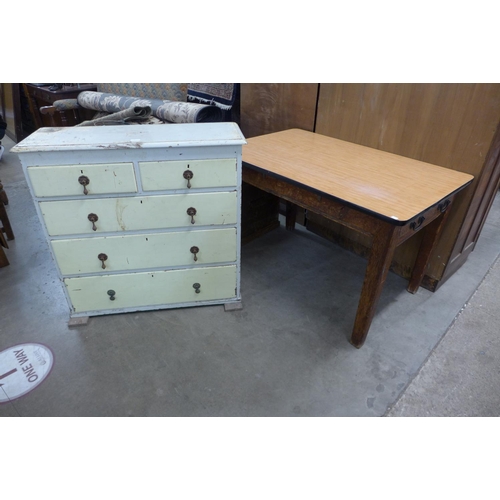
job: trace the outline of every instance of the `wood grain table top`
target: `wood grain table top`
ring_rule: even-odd
[[[270,175],[302,186],[310,190],[335,198],[364,211],[397,224],[403,224],[472,182],[474,176],[453,170],[375,149],[298,129],[288,130],[247,139],[247,145],[243,146],[243,161],[248,167],[263,171]]]

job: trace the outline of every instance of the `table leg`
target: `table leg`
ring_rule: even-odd
[[[350,341],[356,348],[360,348],[363,344],[367,336],[392,260],[396,245],[395,226],[386,225],[381,227],[378,231],[374,233],[372,245],[366,271],[354,325]]]
[[[414,294],[418,291],[426,270],[432,251],[439,236],[443,228],[447,218],[450,212],[448,203],[446,211],[422,230],[424,231],[423,237],[413,269],[407,290],[409,292]]]
[[[289,201],[286,201],[286,229],[292,232],[295,228],[297,212],[297,205]]]

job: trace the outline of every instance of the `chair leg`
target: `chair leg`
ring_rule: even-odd
[[[8,240],[13,240],[15,239],[13,231],[4,205],[0,200],[0,220],[3,224],[3,228],[1,229],[6,235]]]
[[[9,201],[6,193],[3,188],[3,185],[0,180],[0,203],[3,203],[4,205],[8,205]]]
[[[4,249],[2,245],[0,243],[0,268],[8,266],[10,264],[4,251]]]
[[[0,268],[8,266],[10,264],[3,248],[9,248],[9,247],[4,235],[4,231],[7,235],[7,231],[5,225],[2,214],[2,210],[6,214],[5,208],[2,202],[0,202],[0,219],[4,226],[0,228]],[[10,223],[8,223],[9,229],[11,232]]]

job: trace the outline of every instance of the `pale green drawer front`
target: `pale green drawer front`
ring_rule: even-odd
[[[236,186],[237,181],[236,172],[237,163],[236,158],[228,159],[172,161],[144,162],[139,163],[140,170],[143,188],[146,191],[193,188],[228,187]]]
[[[86,188],[88,195],[122,193],[133,193],[138,191],[132,162],[131,163],[105,164],[31,167],[27,169],[36,197],[67,196],[85,195],[84,188]],[[82,177],[86,177],[89,183],[84,186],[78,181]],[[87,182],[83,178],[81,182]]]
[[[140,197],[125,197],[119,198],[40,202],[40,206],[49,235],[92,234],[98,234],[102,232],[114,232],[182,227],[191,227],[230,224],[235,224],[237,220],[237,192],[221,192],[219,193],[197,193],[174,195],[167,195]],[[91,214],[96,215],[98,219],[93,223],[88,219]],[[196,209],[196,214],[192,216],[187,213],[190,208]]]
[[[73,306],[76,313],[91,311],[152,306],[156,306],[214,300],[231,299],[236,297],[236,283],[237,275],[236,266],[223,266],[219,267],[175,270],[147,273],[139,273],[71,278],[66,278],[64,282]]]
[[[192,231],[105,237],[85,238],[66,240],[53,240],[51,244],[59,267],[63,275],[100,272],[104,274],[113,271],[124,271],[163,267],[191,265],[199,266],[227,262],[235,262],[237,243],[235,228]]]

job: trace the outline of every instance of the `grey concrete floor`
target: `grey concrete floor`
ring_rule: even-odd
[[[460,320],[456,318],[476,290],[500,253],[500,198],[496,201],[477,245],[466,264],[434,294],[421,288],[415,296],[406,292],[404,279],[390,273],[365,345],[358,351],[347,342],[353,322],[366,265],[366,261],[300,228],[294,234],[280,228],[242,248],[242,310],[225,312],[222,306],[190,308],[95,317],[85,326],[68,328],[68,308],[17,157],[8,152],[13,143],[5,137],[6,151],[0,165],[0,176],[9,197],[8,211],[16,237],[7,253],[11,266],[0,269],[1,291],[0,314],[0,351],[21,343],[41,343],[53,350],[55,361],[51,373],[40,386],[21,398],[0,405],[0,416],[277,416],[328,417],[433,415],[439,411],[421,403],[411,410],[406,398],[432,358],[438,370],[448,370],[450,365],[436,355]],[[498,415],[498,388],[489,387],[496,394],[491,403],[455,409],[459,413]],[[460,340],[450,341],[455,352],[470,350],[471,337],[464,333]],[[478,321],[474,328],[484,330],[487,345],[495,345],[494,330]],[[475,350],[477,361],[489,359],[489,346]],[[425,390],[433,392],[441,379],[428,382]],[[493,291],[485,286],[485,296]]]
[[[465,306],[441,341],[397,402],[387,412],[388,417],[496,417],[500,416],[500,318],[500,260],[498,258],[475,293]]]

